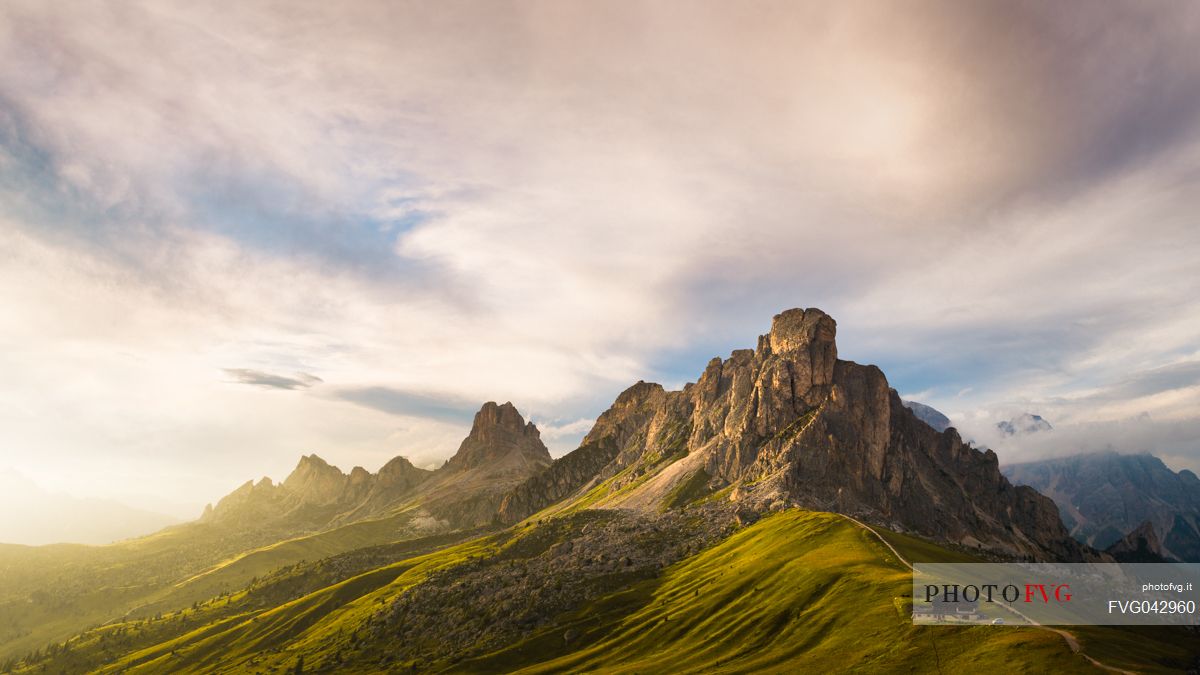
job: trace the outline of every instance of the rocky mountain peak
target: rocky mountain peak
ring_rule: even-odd
[[[595,503],[605,507],[653,511],[678,503],[680,494],[702,494],[730,487],[729,499],[753,511],[790,504],[851,514],[972,547],[984,548],[1008,555],[1067,560],[1081,559],[1087,554],[1066,533],[1053,502],[1029,488],[1015,488],[1000,474],[996,454],[968,447],[952,428],[939,433],[906,408],[879,368],[837,359],[836,321],[818,309],[790,309],[775,316],[769,333],[759,338],[756,349],[734,350],[727,359],[713,358],[697,381],[676,392],[641,382],[620,395],[612,407],[600,415],[579,449],[559,460],[550,470],[513,492],[501,514],[507,522],[523,517],[564,494],[606,481],[612,498]]]
[[[622,392],[617,398],[613,405],[614,408],[639,405],[647,400],[654,395],[662,393],[664,389],[661,384],[647,382],[640,380]]]
[[[504,429],[515,432],[522,432],[530,428],[536,433],[536,427],[531,423],[527,424],[514,405],[510,401],[500,404],[490,401],[485,403],[475,417],[472,430],[472,434],[485,434],[494,429]]]
[[[331,469],[337,470],[323,459],[314,453],[309,455],[302,455],[293,473],[305,471],[325,471]]]
[[[511,402],[501,404],[486,402],[475,416],[472,428],[468,436],[464,439],[457,452],[447,463],[447,467],[458,470],[475,468],[490,465],[500,465],[507,462],[530,463],[541,465],[550,463],[551,458],[547,449],[540,439],[540,432],[532,422],[527,423]]]
[[[289,491],[297,495],[305,502],[321,504],[330,503],[337,500],[341,495],[348,479],[347,475],[315,454],[302,456],[296,468],[281,485]]]
[[[415,467],[406,457],[398,456],[389,461],[380,468],[377,475],[380,482],[387,484],[396,484],[404,482],[409,482],[415,477],[422,477],[431,472]]]
[[[773,317],[771,329],[767,336],[760,336],[756,350],[737,350],[731,355],[730,362],[740,362],[748,360],[766,366],[768,371],[780,373],[779,366],[786,363],[787,380],[794,395],[803,399],[805,392],[814,387],[826,387],[832,384],[837,357],[836,338],[836,322],[820,309],[789,309]]]
[[[1105,550],[1120,562],[1162,562],[1166,560],[1161,542],[1151,522],[1147,520],[1143,522],[1136,528]]]
[[[824,349],[835,349],[836,322],[821,310],[814,308],[805,309],[793,308],[774,315],[768,341],[772,352],[780,355],[808,348],[812,344]]]

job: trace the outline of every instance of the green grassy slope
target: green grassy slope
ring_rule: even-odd
[[[350,648],[359,639],[355,631],[380,607],[434,571],[460,563],[472,557],[495,553],[498,538],[492,535],[385,566],[323,589],[269,610],[249,613],[213,625],[200,628],[177,638],[124,656],[96,672],[129,673],[220,673],[265,672],[284,667],[302,655],[308,655],[310,664],[316,661],[332,664],[341,650]]]
[[[181,610],[164,613],[154,618],[117,621],[86,631],[64,643],[56,643],[45,660],[34,662],[28,670],[39,673],[44,664],[47,672],[90,672],[124,655],[174,640],[180,636],[203,629],[210,631],[230,627],[261,613],[354,577],[401,561],[430,553],[461,542],[479,538],[479,532],[456,532],[378,546],[367,547],[315,561],[288,565],[251,581],[242,591],[219,594],[203,602],[197,602]],[[0,661],[0,673],[6,672],[4,661]]]
[[[692,672],[917,672],[1104,673],[1069,647],[1060,635],[1028,626],[913,626],[907,614],[911,572],[875,536],[839,515],[792,510],[767,517],[717,544],[664,569],[658,577],[631,582],[501,649],[466,660],[423,664],[420,670],[462,673],[527,672],[683,673]],[[98,673],[283,673],[302,661],[306,672],[368,673],[387,667],[388,634],[371,634],[371,620],[407,590],[437,572],[483,556],[539,556],[547,546],[525,546],[540,528],[533,526],[481,537],[430,553],[407,557],[397,550],[398,560],[275,606],[252,608],[236,594],[214,604],[209,621],[150,646],[121,651],[119,642],[107,643],[114,656]],[[1200,640],[1181,631],[1110,628],[1071,628],[1090,657],[1138,672],[1180,672],[1200,650]],[[912,537],[879,530],[907,558],[922,561],[967,561],[970,556]],[[120,628],[151,633],[179,616]]]
[[[1112,667],[1143,673],[1172,673],[1183,672],[1198,665],[1196,659],[1200,652],[1200,634],[1182,628],[1158,627],[1069,626],[1061,628],[1072,634],[1079,642],[1084,653]],[[910,562],[980,562],[978,558],[961,551],[951,550],[916,537],[877,528],[878,533],[900,552]]]
[[[567,619],[562,625],[499,652],[450,668],[456,671],[493,672],[516,670],[533,673],[602,671],[608,673],[757,672],[1048,672],[1097,672],[1082,657],[1072,654],[1061,638],[1047,632],[1010,627],[913,627],[902,606],[912,582],[908,571],[872,535],[834,514],[791,511],[764,519],[720,544],[673,567],[661,578],[607,598]]]
[[[253,580],[287,565],[318,560],[349,551],[413,538],[410,513],[403,512],[381,519],[357,522],[331,530],[265,545],[252,538],[223,537],[221,531],[205,524],[191,524],[168,529],[153,535],[108,546],[11,547],[0,551],[0,662],[66,639],[90,627],[118,620],[146,618],[180,609],[244,587]]]
[[[167,596],[149,605],[153,609],[183,606],[195,601],[209,598],[221,592],[242,588],[253,579],[282,567],[304,561],[315,561],[353,550],[400,540],[413,535],[405,528],[411,519],[411,514],[403,513],[380,519],[356,522],[325,532],[290,539],[248,551],[214,566],[197,575],[175,585]]]

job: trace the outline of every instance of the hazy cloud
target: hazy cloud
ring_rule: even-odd
[[[324,381],[320,377],[306,373],[296,373],[292,376],[285,376],[252,369],[224,369],[225,373],[238,383],[268,388],[291,390],[307,388]]]
[[[336,398],[394,415],[422,417],[469,425],[481,405],[455,396],[441,396],[402,390],[381,386],[344,388],[333,394]]]
[[[1186,361],[1135,373],[1129,377],[1121,380],[1113,387],[1104,392],[1102,396],[1112,399],[1129,399],[1143,397],[1187,388],[1200,386],[1200,361]]]
[[[1200,437],[1200,420],[1194,419],[1157,420],[1148,415],[1139,415],[1125,419],[1056,425],[1052,431],[1001,438],[987,444],[998,449],[1006,464],[1099,451],[1114,451],[1126,454],[1149,453],[1157,455],[1176,469],[1194,467],[1197,450],[1196,439]]]

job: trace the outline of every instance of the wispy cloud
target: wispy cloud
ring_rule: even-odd
[[[224,371],[233,381],[238,383],[268,388],[291,390],[307,388],[324,381],[320,377],[306,373],[296,373],[292,376],[285,376],[252,369],[224,369]]]
[[[435,419],[469,425],[475,413],[480,408],[480,403],[457,396],[444,396],[408,391],[381,386],[367,386],[342,388],[334,394],[336,398],[394,415]]]
[[[537,419],[532,420],[539,429],[543,441],[554,456],[560,456],[578,447],[583,438],[595,423],[595,418],[580,418],[568,421]]]

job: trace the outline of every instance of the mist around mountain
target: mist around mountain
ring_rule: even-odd
[[[1101,452],[1006,466],[1003,471],[1014,483],[1028,485],[1053,499],[1058,506],[1062,520],[1077,540],[1102,550],[1116,544],[1136,529],[1151,528],[1163,556],[1183,561],[1200,562],[1200,479],[1190,470],[1172,471],[1159,458],[1149,454],[1124,455],[1113,452]]]
[[[347,473],[308,453],[284,481],[251,480],[204,511],[202,519],[109,547],[0,547],[0,671],[132,673],[423,672],[587,672],[835,671],[853,667],[872,672],[986,671],[1087,672],[1091,667],[1059,634],[946,628],[933,635],[911,624],[911,561],[1030,560],[1080,561],[1112,559],[1072,538],[1051,499],[1002,476],[995,454],[965,445],[952,427],[939,432],[905,405],[879,369],[838,358],[835,320],[816,308],[779,313],[756,346],[710,361],[697,380],[676,391],[641,381],[622,392],[573,452],[552,461],[537,431],[512,404],[484,403],[455,455],[435,471],[419,469],[400,456],[373,474],[357,466]],[[1135,640],[1119,628],[1090,631],[1088,650],[1113,642],[1126,646],[1099,654],[1115,668],[1187,664],[1200,653],[1200,637],[1168,630],[1141,632]],[[1157,546],[1145,530],[1113,553],[1143,555]],[[938,651],[919,647],[935,639]]]
[[[12,544],[37,545],[58,543],[103,544],[148,534],[178,522],[177,518],[125,505],[115,501],[95,498],[82,498],[50,493],[12,469],[0,469],[0,513],[6,514],[0,520],[0,543]]]
[[[1039,415],[1026,412],[1008,420],[997,422],[996,427],[1003,436],[1023,436],[1043,432],[1053,431],[1053,427],[1049,422]]]

